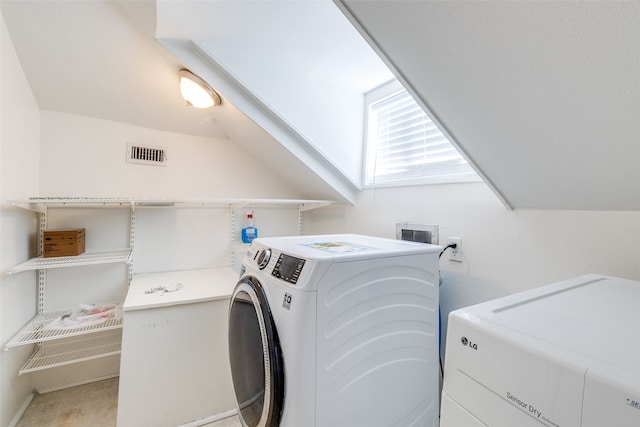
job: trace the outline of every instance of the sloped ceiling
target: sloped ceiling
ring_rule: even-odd
[[[394,76],[390,71],[335,5],[330,0],[298,1],[271,0],[260,2],[239,1],[157,0],[156,38],[173,53],[173,43],[188,40],[203,55],[220,68],[224,69],[236,85],[244,87],[254,99],[254,103],[260,103],[302,137],[299,146],[309,146],[329,160],[355,183],[359,185],[362,175],[362,163],[364,96],[366,92],[391,80]],[[211,17],[224,17],[212,25]]]
[[[186,66],[217,87],[228,99],[333,188],[346,200],[354,202],[359,195],[362,178],[364,118],[364,97],[366,92],[393,79],[391,72],[340,11],[330,0],[298,1],[228,1],[158,0],[156,34],[158,41]]]
[[[225,131],[220,122],[224,122],[224,109],[201,110],[184,107],[178,87],[177,61],[156,43],[149,29],[140,26],[144,18],[150,27],[155,27],[154,9],[147,9],[148,15],[136,22],[128,12],[128,6],[139,2],[99,1],[27,1],[1,1],[3,16],[24,70],[39,105],[42,109],[95,117],[152,128],[208,137],[225,137]]]
[[[506,205],[517,208],[640,210],[640,119],[640,2],[437,1],[333,0],[411,92],[428,107]],[[317,172],[223,96],[223,107],[201,111],[184,107],[178,89],[176,72],[183,64],[154,41],[155,0],[121,1],[1,0],[2,14],[40,108],[107,119],[163,130],[212,137],[228,137],[264,159],[273,171],[297,187],[303,197],[353,201],[358,190],[352,186],[345,192]],[[262,37],[258,33],[245,35],[244,40]],[[212,25],[226,17],[211,18]]]
[[[42,109],[100,118],[155,129],[214,138],[227,138],[239,144],[264,161],[265,165],[299,192],[302,198],[353,202],[353,197],[349,198],[287,149],[222,94],[223,104],[213,109],[201,110],[186,107],[180,94],[177,71],[184,65],[160,45],[155,38],[156,0],[119,1],[115,0],[71,1],[61,0],[35,0],[13,1],[1,0],[2,15],[36,100]]]
[[[339,5],[405,84],[427,106],[507,204],[515,208],[539,208],[605,210],[640,210],[640,2],[510,1],[430,1],[338,0]]]

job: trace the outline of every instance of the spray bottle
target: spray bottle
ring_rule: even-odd
[[[253,219],[253,211],[249,211],[246,215],[247,215],[247,226],[242,229],[241,235],[243,243],[251,243],[254,239],[258,237],[258,229],[254,226]]]

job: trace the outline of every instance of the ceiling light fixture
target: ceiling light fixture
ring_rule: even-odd
[[[179,71],[180,83],[180,90],[188,106],[192,106],[198,108],[208,108],[221,104],[221,99],[217,92],[214,90],[202,79],[186,69],[182,69]]]

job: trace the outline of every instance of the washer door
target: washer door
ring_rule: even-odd
[[[242,425],[246,427],[277,427],[280,421],[284,400],[284,364],[277,332],[263,287],[255,277],[248,276],[241,279],[236,286],[230,302],[229,317],[229,351],[232,379],[238,413]]]

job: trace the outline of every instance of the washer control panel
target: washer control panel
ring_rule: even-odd
[[[304,259],[294,257],[281,253],[271,274],[273,276],[292,284],[296,284],[298,280],[303,267],[305,263]]]

